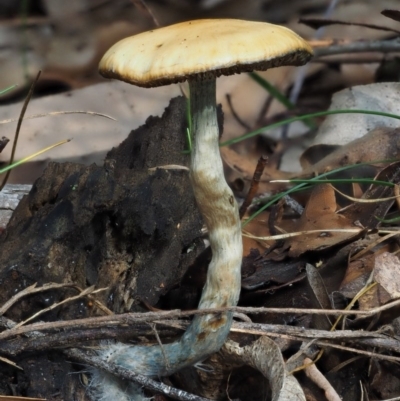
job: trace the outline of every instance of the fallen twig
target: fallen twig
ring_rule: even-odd
[[[256,168],[254,172],[249,191],[246,197],[239,210],[240,219],[243,217],[252,201],[258,190],[260,180],[266,165],[268,161],[268,157],[264,156],[261,156],[258,161]]]
[[[26,324],[28,322],[35,319],[41,315],[58,307],[65,304],[76,300],[86,296],[95,294],[102,291],[106,290],[106,288],[102,288],[95,290],[94,286],[91,286],[82,291],[77,295],[75,296],[69,297],[59,302],[53,304],[46,308],[39,311],[25,320],[17,324],[13,329],[17,329],[22,326]]]
[[[5,303],[0,309],[0,317],[12,306],[21,299],[26,296],[47,291],[52,290],[63,288],[71,288],[81,292],[84,290],[74,284],[63,283],[61,284],[55,283],[51,283],[45,284],[40,287],[36,287],[36,283],[27,287],[19,292]],[[95,303],[100,307],[99,302]],[[100,309],[104,310],[103,308]],[[103,290],[105,289],[100,289]]]
[[[43,332],[51,330],[68,329],[72,330],[75,329],[100,327],[102,325],[114,325],[135,324],[154,322],[158,322],[165,319],[173,319],[186,317],[194,315],[229,312],[236,312],[248,314],[263,314],[267,313],[294,314],[299,314],[330,315],[334,316],[343,315],[356,315],[360,318],[371,316],[400,305],[400,299],[379,307],[364,311],[353,310],[317,309],[288,308],[242,307],[218,308],[210,308],[199,310],[184,311],[178,310],[174,310],[163,312],[133,313],[129,313],[117,315],[112,315],[93,318],[77,319],[67,321],[63,321],[40,323],[35,323],[30,325],[4,331],[0,335],[0,340],[7,339],[34,331]],[[288,328],[291,326],[284,326]]]
[[[318,369],[311,359],[305,357],[304,361],[308,366],[304,369],[306,374],[317,386],[323,390],[328,401],[341,401],[340,397],[332,386],[329,382]]]
[[[398,52],[400,49],[400,38],[396,38],[391,40],[365,41],[355,41],[351,42],[341,41],[326,47],[314,47],[314,54],[315,58],[339,54],[350,53],[373,52],[387,53],[390,52]]]

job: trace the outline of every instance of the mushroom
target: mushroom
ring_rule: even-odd
[[[225,180],[219,149],[219,134],[216,109],[216,78],[221,75],[228,75],[256,70],[263,70],[284,65],[303,65],[312,57],[312,50],[308,43],[287,28],[266,23],[226,19],[210,19],[185,22],[149,31],[121,40],[109,49],[100,62],[99,71],[104,77],[117,79],[142,87],[154,87],[189,80],[193,143],[191,154],[190,177],[196,201],[208,230],[212,256],[205,285],[198,309],[236,306],[240,291],[240,271],[242,259],[241,227],[236,200]],[[114,352],[109,352],[105,355],[109,360],[124,367],[149,376],[169,375],[185,366],[193,365],[219,350],[228,335],[232,321],[232,312],[216,314],[197,315],[179,341],[161,346],[119,346]]]

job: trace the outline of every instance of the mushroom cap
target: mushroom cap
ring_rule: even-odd
[[[99,69],[100,74],[108,78],[115,78],[141,87],[154,87],[180,82],[200,76],[213,76],[228,75],[256,70],[262,70],[285,65],[303,65],[312,57],[312,47],[299,36],[288,28],[267,23],[230,19],[206,19],[185,22],[141,33],[118,42],[107,51],[100,62]]]

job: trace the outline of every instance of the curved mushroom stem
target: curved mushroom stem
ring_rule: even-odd
[[[233,194],[225,179],[219,148],[219,132],[216,107],[216,85],[215,78],[198,78],[189,82],[190,86],[192,124],[193,130],[193,143],[190,173],[194,194],[199,208],[208,229],[210,244],[212,251],[212,260],[208,269],[207,280],[198,309],[205,308],[232,306],[237,304],[240,291],[240,269],[242,258],[242,243],[240,219],[237,204]]]
[[[236,305],[239,297],[240,289],[240,270],[242,258],[242,249],[241,228],[237,204],[231,190],[225,181],[222,162],[219,150],[219,132],[217,120],[216,105],[215,78],[190,80],[191,105],[193,136],[193,146],[191,156],[191,180],[195,197],[209,232],[209,238],[212,251],[212,259],[208,269],[207,279],[198,308],[228,307]],[[232,321],[232,313],[220,313],[222,314],[197,315],[179,341],[161,346],[131,346],[119,344],[110,347],[103,355],[107,360],[147,376],[164,376],[172,374],[182,368],[203,360],[220,349],[228,335]]]

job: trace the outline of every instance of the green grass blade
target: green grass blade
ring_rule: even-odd
[[[342,114],[361,114],[374,115],[391,118],[395,119],[400,120],[400,116],[395,114],[388,113],[376,111],[353,109],[355,110],[334,110],[318,112],[294,117],[277,122],[261,128],[233,139],[220,143],[220,146],[227,146],[248,139],[265,132],[267,130],[276,128],[297,121],[301,121],[306,120],[312,118],[320,117],[329,115]]]
[[[386,223],[395,223],[400,222],[400,216],[390,219],[383,219],[376,216],[374,216],[375,218],[376,219],[381,222]]]
[[[360,166],[374,164],[387,162],[388,163],[393,162],[398,160],[395,159],[391,159],[387,160],[373,161],[368,162],[345,166],[339,168],[319,175],[319,176],[312,178],[308,180],[300,180],[304,182],[299,183],[293,187],[283,192],[279,193],[275,195],[263,206],[242,223],[242,227],[243,227],[253,220],[265,210],[277,202],[285,196],[295,192],[301,191],[311,186],[320,182],[324,183],[328,183],[335,180],[321,180],[321,178],[327,177],[330,175],[346,170],[358,167]],[[393,186],[393,184],[383,181],[376,181],[372,180],[373,183],[381,183],[381,185],[388,185]],[[349,180],[354,182],[355,180]]]
[[[0,174],[6,173],[8,171],[42,154],[56,147],[71,141],[69,139],[67,140],[63,140],[50,146],[43,149],[18,161],[11,164],[5,167],[0,169]]]
[[[8,92],[17,87],[17,85],[15,84],[13,85],[12,85],[4,89],[0,90],[0,96]]]
[[[262,87],[272,96],[288,109],[293,110],[295,106],[284,94],[268,81],[258,74],[254,72],[250,72],[249,76]],[[307,119],[303,121],[309,128],[314,129],[318,126],[312,119]]]
[[[330,179],[326,180],[316,179],[291,179],[286,181],[293,183],[317,184],[324,184],[328,183],[335,184],[358,183],[363,184],[373,184],[393,187],[394,185],[393,183],[385,181],[381,181],[372,179],[364,178],[359,178],[355,179]],[[277,182],[279,181],[278,179]]]

